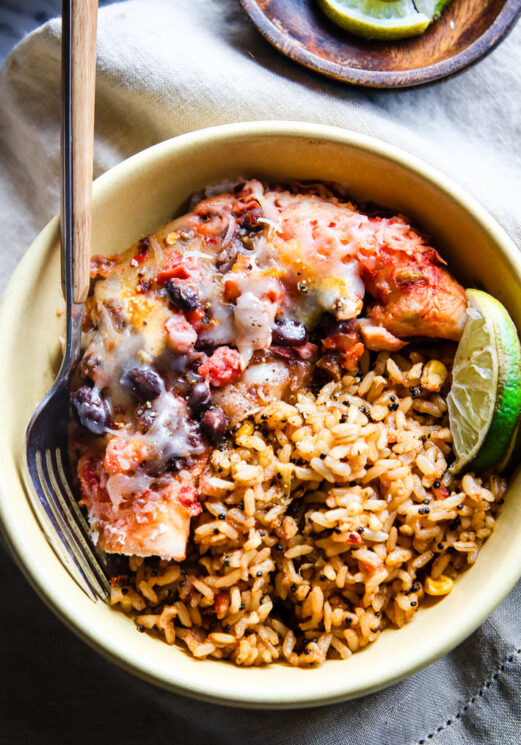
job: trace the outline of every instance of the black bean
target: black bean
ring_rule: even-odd
[[[87,384],[77,389],[72,395],[71,402],[75,413],[81,425],[95,435],[103,435],[111,423],[111,413],[109,403],[102,397],[98,388],[91,388]]]
[[[356,327],[356,319],[343,320],[339,320],[332,314],[327,312],[322,314],[316,329],[317,334],[321,339],[331,335],[341,333],[349,333]]]
[[[213,445],[217,443],[224,437],[228,425],[228,421],[222,409],[217,406],[206,411],[203,415],[201,421],[201,428],[203,432]]]
[[[168,298],[171,303],[180,310],[187,312],[195,310],[199,304],[199,299],[197,293],[192,287],[184,285],[170,278],[165,284],[165,288],[167,292]]]
[[[197,352],[201,352],[205,353],[210,357],[215,349],[215,345],[213,341],[206,339],[200,336],[196,341],[194,347]]]
[[[308,336],[306,324],[286,319],[276,323],[272,330],[272,344],[287,347],[300,346],[306,343]]]
[[[211,394],[210,387],[207,382],[201,381],[194,384],[190,390],[188,397],[188,404],[193,415],[198,416],[202,415],[203,412],[211,406]]]
[[[192,352],[184,353],[171,352],[168,361],[168,368],[171,372],[182,374],[186,374],[192,365]]]
[[[265,225],[258,220],[263,217],[263,209],[257,204],[252,204],[238,216],[237,221],[240,228],[249,231],[256,231],[261,230]]]
[[[122,383],[129,388],[136,397],[142,401],[154,400],[161,394],[163,386],[161,378],[158,373],[151,368],[132,368],[123,376]]]

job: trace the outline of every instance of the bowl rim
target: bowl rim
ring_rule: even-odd
[[[318,691],[311,682],[306,696],[286,689],[281,700],[281,690],[273,689],[251,690],[246,686],[240,691],[228,684],[224,674],[218,687],[202,679],[186,681],[173,667],[167,677],[146,664],[140,656],[126,650],[114,649],[114,641],[101,631],[88,625],[78,614],[73,601],[50,582],[25,539],[23,525],[19,525],[0,469],[0,527],[7,545],[30,583],[51,610],[84,641],[105,657],[135,675],[167,690],[207,702],[246,708],[284,709],[326,705],[362,696],[384,688],[413,674],[447,653],[477,629],[507,595],[521,575],[521,541],[518,549],[519,561],[513,562],[486,597],[481,599],[476,613],[455,618],[451,633],[443,640],[430,646],[427,652],[417,649],[410,650],[384,675],[369,671],[365,682],[357,687],[348,677],[330,676],[332,681]],[[261,121],[227,124],[195,131],[158,143],[126,159],[95,180],[95,197],[102,201],[105,192],[124,180],[141,164],[161,161],[186,148],[264,137],[284,137],[341,144],[378,156],[408,170],[443,191],[472,216],[499,249],[521,287],[521,272],[517,261],[518,252],[508,235],[477,201],[451,180],[415,156],[377,139],[333,126],[301,122]],[[15,270],[0,304],[0,339],[8,328],[16,306],[16,288],[23,280],[25,267],[30,265],[32,258],[57,238],[59,222],[55,216],[39,234]],[[4,452],[11,452],[4,428],[0,430],[0,446],[5,445]],[[20,474],[21,463],[15,463],[21,486],[29,502],[24,481]]]
[[[298,64],[336,81],[360,86],[384,89],[405,88],[431,84],[461,72],[492,52],[514,28],[517,19],[521,13],[521,7],[516,0],[507,0],[490,26],[473,42],[455,55],[430,65],[401,70],[373,70],[327,61],[300,44],[292,35],[277,27],[259,5],[258,0],[239,0],[244,10],[261,35],[275,48]]]

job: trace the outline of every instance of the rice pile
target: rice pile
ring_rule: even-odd
[[[419,608],[427,592],[440,595],[449,592],[458,573],[477,560],[479,548],[494,529],[494,515],[507,485],[497,474],[482,480],[469,474],[455,480],[448,470],[452,456],[446,401],[451,355],[427,352],[404,355],[380,353],[369,370],[328,383],[318,393],[300,392],[293,404],[276,401],[243,422],[233,434],[233,442],[213,452],[211,466],[200,482],[202,514],[193,520],[187,559],[181,563],[130,558],[131,575],[113,587],[111,602],[133,615],[140,631],[149,630],[171,644],[180,640],[196,658],[229,659],[238,665],[263,665],[279,660],[297,666],[315,665],[329,658],[346,658],[378,637],[385,628],[403,626]]]

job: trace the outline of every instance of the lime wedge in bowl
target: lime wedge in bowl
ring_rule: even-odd
[[[433,19],[437,17],[450,0],[318,0],[319,4],[326,15],[337,25],[357,35],[370,39],[393,40],[420,35],[425,31]]]
[[[456,459],[451,468],[452,472],[471,471],[478,473],[498,464],[506,455],[521,413],[521,348],[516,328],[506,309],[500,302],[487,293],[470,288],[467,292],[468,304],[466,325],[455,356],[452,375],[452,386],[447,399],[450,423]]]
[[[496,471],[504,476],[509,476],[514,469],[521,461],[521,430],[520,423],[518,422],[503,458],[495,468]]]

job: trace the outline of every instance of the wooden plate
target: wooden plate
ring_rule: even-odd
[[[335,26],[323,13],[314,0],[240,0],[242,6],[258,29],[270,43],[295,61],[329,77],[353,84],[382,88],[406,87],[428,83],[458,72],[488,53],[506,37],[521,12],[521,0],[453,0],[442,16],[421,36],[397,42],[365,41]]]

